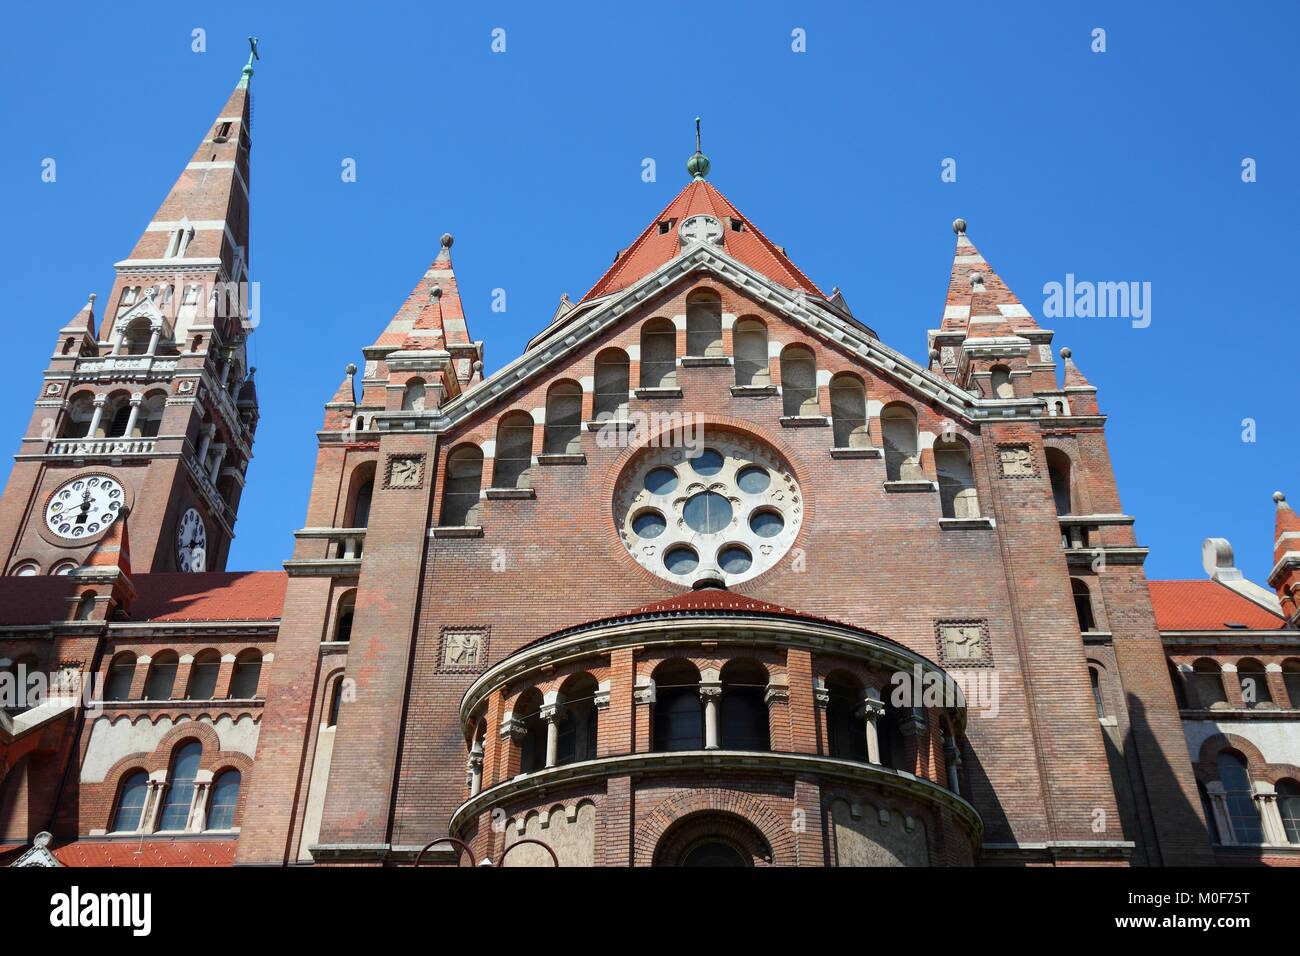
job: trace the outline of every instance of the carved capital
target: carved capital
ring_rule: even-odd
[[[500,738],[503,740],[513,740],[517,742],[527,736],[527,729],[523,722],[512,715],[503,719],[500,729]]]

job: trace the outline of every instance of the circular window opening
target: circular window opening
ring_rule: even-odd
[[[645,477],[644,486],[646,490],[653,494],[669,494],[676,488],[678,481],[677,475],[672,469],[661,467],[651,470]]]
[[[701,492],[688,499],[684,505],[683,517],[688,527],[700,534],[713,534],[721,531],[731,523],[733,513],[731,503],[723,496],[714,492]]]
[[[717,475],[722,469],[724,465],[724,457],[714,449],[706,449],[694,458],[690,459],[691,468],[698,474],[707,477]]]
[[[752,556],[747,549],[738,545],[732,545],[721,550],[718,555],[718,564],[722,571],[728,574],[735,575],[743,574],[749,570],[752,565]]]
[[[784,528],[785,523],[783,518],[778,512],[768,509],[755,512],[750,519],[750,528],[758,536],[762,538],[770,538],[778,536]]]
[[[670,549],[664,556],[664,565],[672,574],[683,575],[690,574],[698,568],[699,561],[698,556],[694,549],[688,546],[680,546]]]
[[[660,512],[653,510],[641,511],[633,520],[632,527],[634,532],[641,537],[648,539],[658,538],[666,529],[666,520]]]
[[[742,469],[737,475],[737,483],[741,490],[749,494],[760,494],[767,490],[771,482],[770,474],[763,468],[756,466],[751,466]]]

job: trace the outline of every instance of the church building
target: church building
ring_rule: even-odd
[[[291,555],[264,554],[265,571],[226,570],[261,413],[248,357],[252,60],[100,301],[92,294],[56,336],[0,505],[0,864],[61,866],[224,865],[797,866],[1300,865],[1300,520],[1281,493],[1260,504],[1261,529],[1274,522],[1273,569],[1265,583],[1245,579],[1226,540],[1206,539],[1204,580],[1153,581],[1111,465],[1099,390],[986,260],[959,218],[947,294],[929,322],[921,362],[883,342],[838,290],[825,291],[715,185],[698,137],[680,193],[643,224],[585,294],[539,319],[525,350],[489,375],[456,281],[451,234],[430,241],[430,263],[390,321],[377,323],[332,394],[325,381],[313,480]]]

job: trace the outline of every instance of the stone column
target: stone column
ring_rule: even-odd
[[[508,713],[502,722],[499,734],[504,750],[501,756],[501,782],[507,781],[520,774],[522,756],[521,749],[528,731],[523,722],[515,718],[512,713]]]
[[[706,682],[702,681],[700,685],[700,694],[704,702],[704,719],[705,741],[704,745],[706,750],[719,749],[718,718],[718,705],[722,692],[721,682]]]
[[[146,353],[151,356],[156,354],[157,346],[158,346],[163,326],[159,323],[151,328],[151,335]]]
[[[539,712],[539,716],[546,724],[546,741],[545,768],[551,768],[557,765],[558,758],[558,742],[559,724],[561,715],[559,705],[551,704],[542,707]]]
[[[215,425],[208,425],[202,429],[199,445],[196,454],[196,460],[202,465],[206,460],[207,452],[215,433]]]
[[[127,330],[125,325],[120,325],[114,329],[113,343],[109,354],[114,356],[120,354],[123,346]]]
[[[103,413],[106,402],[106,397],[102,396],[97,396],[93,401],[93,412],[86,437],[88,439],[95,439],[97,431],[101,425],[102,421]]]
[[[829,755],[831,750],[829,736],[828,708],[830,701],[830,694],[824,683],[824,679],[819,677],[816,681],[813,690],[814,711],[818,744],[818,752],[825,755]]]
[[[139,414],[143,399],[142,395],[137,393],[130,398],[130,406],[131,409],[125,431],[123,438],[132,438],[132,434],[137,424]]]
[[[472,746],[468,761],[469,788],[469,797],[473,798],[481,792],[484,760],[483,746],[482,741],[476,738]]]
[[[877,720],[884,716],[885,710],[883,702],[876,696],[874,690],[864,691],[862,714],[864,720],[868,757],[868,762],[873,765],[880,765],[881,761]]]
[[[653,707],[656,701],[656,686],[652,678],[639,677],[633,689],[633,752],[647,752],[653,749]]]
[[[961,791],[960,780],[960,773],[962,762],[960,751],[957,741],[952,736],[945,739],[945,750],[944,757],[949,789],[960,795]]]
[[[1265,843],[1286,845],[1288,842],[1278,803],[1277,793],[1273,784],[1261,781],[1255,781],[1253,798],[1261,820]]]
[[[193,799],[186,829],[190,832],[202,832],[206,826],[208,797],[212,784],[212,772],[200,770],[196,776]]]
[[[1235,845],[1237,841],[1233,832],[1230,818],[1227,810],[1226,797],[1222,782],[1218,781],[1211,781],[1205,785],[1222,845]]]
[[[209,473],[209,479],[215,487],[220,476],[220,470],[228,449],[223,445],[218,445],[214,451],[212,464]]]
[[[140,831],[149,834],[156,832],[159,818],[162,807],[166,770],[157,770],[151,775],[148,784],[149,788],[145,811],[142,815]]]

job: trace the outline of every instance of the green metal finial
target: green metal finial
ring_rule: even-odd
[[[688,172],[694,180],[704,180],[710,169],[710,162],[706,155],[701,151],[701,122],[700,117],[695,117],[696,133],[696,148],[694,153],[688,160],[686,167]]]
[[[254,72],[253,65],[254,60],[260,60],[260,56],[257,48],[258,42],[258,38],[250,36],[248,39],[250,46],[250,55],[247,63],[242,71],[242,84],[247,85],[248,79],[251,78]]]

